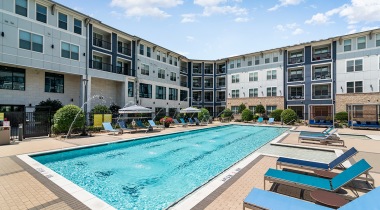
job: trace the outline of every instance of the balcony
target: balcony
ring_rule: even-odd
[[[199,82],[193,82],[193,87],[200,88],[201,87],[201,83]]]
[[[312,99],[331,99],[331,92],[325,91],[327,92],[324,92],[316,93],[312,95]]]
[[[93,69],[94,69],[110,72],[116,73],[116,69],[114,72],[113,66],[111,64],[102,62],[100,61],[94,60],[90,60],[91,63],[92,61],[92,65]]]
[[[304,56],[300,57],[293,57],[288,59],[288,63],[291,64],[301,63],[304,62],[303,57]]]
[[[299,69],[288,69],[288,82],[292,82],[303,81],[304,79],[303,68]]]
[[[187,84],[187,82],[183,81],[181,81],[180,84],[180,86],[184,87],[188,87]]]
[[[94,37],[93,38],[93,45],[99,47],[109,50],[111,50],[111,42],[101,39]]]
[[[131,47],[127,45],[128,46],[120,46],[119,44],[118,49],[118,53],[123,54],[129,56],[131,56]]]
[[[204,102],[213,102],[213,92],[205,92],[204,95],[205,93],[204,98]]]
[[[302,86],[291,86],[289,87],[288,88],[288,100],[303,100],[304,98],[304,87]]]
[[[116,66],[116,71],[113,73],[116,73],[130,76],[134,76],[135,74],[135,70],[133,69],[131,69],[127,67]]]
[[[313,85],[312,88],[312,99],[330,99],[332,98],[331,91],[331,84],[327,84],[323,85]]]
[[[201,74],[202,72],[200,67],[193,67],[193,73],[196,74]]]
[[[188,72],[188,71],[187,67],[183,67],[183,65],[180,69],[180,72],[183,73],[187,74]]]
[[[225,66],[221,66],[223,67],[219,67],[216,71],[217,71],[217,74],[225,74],[226,72],[226,67]]]
[[[329,46],[325,46],[323,47],[319,47],[314,49],[313,51],[312,60],[315,61],[329,59],[331,59],[331,51]]]
[[[224,81],[222,82],[218,82],[216,85],[217,88],[225,88],[226,86],[225,82]]]
[[[205,74],[213,74],[213,70],[210,68],[205,68]]]
[[[299,95],[292,95],[292,94],[288,96],[288,100],[303,100],[304,98],[304,94],[302,93]]]

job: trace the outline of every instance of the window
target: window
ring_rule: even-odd
[[[36,20],[44,23],[47,23],[47,7],[43,6],[39,4],[36,4]]]
[[[147,57],[151,57],[151,47],[147,47]]]
[[[71,44],[64,42],[62,42],[61,45],[61,57],[62,57],[75,60],[79,60],[79,46]]]
[[[258,88],[252,88],[254,89],[249,89],[249,97],[258,97]]]
[[[239,68],[241,67],[241,60],[239,59],[237,59],[237,63],[236,67]]]
[[[232,98],[239,98],[239,90],[232,90]]]
[[[271,113],[272,112],[277,109],[277,106],[266,106],[266,112],[268,113],[265,113],[269,116]]]
[[[278,71],[274,70],[269,70],[271,71],[267,71],[267,80],[273,80],[277,78],[276,73]]]
[[[276,96],[277,88],[275,87],[268,87],[267,90],[267,97],[274,96]]]
[[[62,29],[67,30],[67,21],[68,23],[67,19],[67,15],[60,13],[59,13],[58,17],[59,15],[58,23],[58,27]]]
[[[288,96],[288,100],[295,100],[304,99],[304,93],[303,88],[304,90],[303,86],[289,86],[288,89],[289,87]]]
[[[74,19],[74,33],[81,35],[82,33],[82,21],[75,18]]]
[[[250,66],[252,66],[252,61],[250,61],[252,60],[248,61],[247,65]]]
[[[177,58],[174,58],[174,65],[177,66],[178,65]]]
[[[365,49],[366,47],[366,37],[364,36],[362,37],[358,37],[357,40],[357,47],[358,51],[360,49]]]
[[[351,39],[347,39],[349,40],[344,40],[344,52],[351,51]]]
[[[161,60],[160,53],[161,55],[160,51],[157,51],[157,57],[156,57],[159,62]]]
[[[19,33],[19,48],[30,50],[37,52],[43,52],[43,37],[39,35],[34,34],[20,30]]]
[[[144,45],[142,44],[140,44],[140,55],[144,55]]]
[[[346,68],[347,72],[362,71],[363,69],[363,61],[362,59],[358,59],[356,60],[348,60],[346,63]]]
[[[165,79],[165,70],[163,69],[158,69],[158,78]]]
[[[380,34],[376,34],[376,47],[379,47],[380,45]]]
[[[149,76],[149,65],[143,64],[141,64],[141,73],[142,75],[146,75]]]
[[[356,81],[354,82],[347,82],[347,93],[362,93],[363,91],[363,82],[361,81]]]
[[[274,53],[273,62],[278,62],[278,56],[279,55],[275,54]]]
[[[313,85],[312,88],[312,99],[331,99],[331,86],[330,84],[326,84],[322,85],[322,84],[320,85]]]
[[[260,60],[259,56],[255,56],[255,65],[259,65],[260,64]]]
[[[235,74],[237,75],[232,75],[232,83],[239,83],[239,74]]]
[[[156,86],[156,99],[164,99],[165,101],[166,97],[166,87],[158,86]]]
[[[177,77],[176,79],[176,73],[175,72],[171,72],[170,77],[171,82],[172,81],[176,81]]]
[[[172,66],[173,62],[173,58],[170,54],[169,59],[169,64],[171,64]]]
[[[304,53],[303,55],[303,50],[301,50],[299,51],[290,52],[289,54],[288,63],[290,64],[301,63],[305,61],[303,61]]]
[[[314,68],[313,67],[313,72],[312,79],[314,80],[327,79],[331,79],[331,77],[330,66],[319,66]]]
[[[239,106],[231,106],[231,111],[234,113],[238,113]]]
[[[357,105],[353,106],[353,117],[356,118],[363,118],[363,105]]]
[[[169,100],[178,100],[178,89],[173,88],[169,88]]]
[[[234,67],[234,61],[232,59],[230,62],[230,69],[233,69]]]
[[[128,97],[134,97],[134,82],[128,81]]]
[[[17,14],[27,17],[27,4],[28,4],[27,0],[16,0],[15,9],[16,14]]]
[[[148,84],[140,83],[140,90],[139,97],[142,98],[152,98],[152,85]]]
[[[187,97],[188,93],[186,90],[180,90],[180,101],[187,101],[188,95]]]
[[[289,69],[288,72],[288,82],[303,81],[304,79],[303,73],[303,69],[302,68],[300,69]]]
[[[265,64],[270,63],[270,58],[265,58],[265,63],[267,63]]]
[[[93,68],[96,69],[102,70],[103,68],[103,66],[102,57],[94,55],[93,58]]]
[[[64,75],[45,72],[45,92],[58,93],[64,93]]]
[[[249,108],[254,114],[255,112],[256,106],[249,106]]]
[[[162,58],[162,62],[166,63],[166,57],[164,53],[163,52]]]
[[[253,73],[249,73],[249,81],[258,81],[258,72],[251,72]]]
[[[0,89],[17,90],[25,91],[25,69],[14,68],[10,67],[0,66]]]

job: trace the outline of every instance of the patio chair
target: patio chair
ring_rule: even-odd
[[[190,118],[188,118],[188,125],[196,125],[196,123]]]
[[[273,192],[254,188],[247,196],[244,200],[243,205],[243,209],[252,207],[262,209],[281,210],[285,207],[288,209],[301,210],[305,209],[312,210],[317,210],[332,209],[327,207],[326,207],[309,202]],[[380,195],[380,187],[378,187],[337,209],[341,210],[364,209],[380,209],[380,202],[377,201]]]
[[[148,122],[152,128],[158,128],[165,129],[165,126],[163,125],[156,125],[154,121],[152,120],[148,120]]]
[[[342,145],[340,146],[345,146],[345,142],[342,140],[340,138],[339,134],[338,134],[336,129],[327,134],[316,134],[310,135],[310,134],[302,136],[300,135],[298,139],[300,143],[301,142],[306,141],[318,142],[324,144],[338,143]]]
[[[199,125],[207,125],[207,123],[205,122],[198,121],[200,120],[198,118],[194,117],[195,122]]]
[[[119,130],[114,129],[111,124],[110,122],[103,122],[102,124],[104,128],[103,132],[104,131],[111,132],[115,135],[116,132],[118,134],[122,132]]]
[[[274,118],[269,118],[268,123],[269,124],[274,124]]]
[[[277,169],[279,165],[281,169],[282,166],[288,166],[292,167],[308,169],[312,170],[316,169],[321,170],[327,170],[329,171],[339,166],[343,168],[346,168],[341,164],[358,153],[358,152],[353,146],[352,148],[348,150],[344,153],[330,162],[331,163],[326,163],[316,162],[304,160],[295,159],[282,157],[278,158],[277,162],[276,163],[276,169]]]
[[[147,129],[150,127],[145,126],[142,122],[141,120],[136,120],[136,127],[142,129]]]
[[[263,117],[259,117],[257,121],[259,123],[263,123]]]
[[[286,171],[279,170],[270,168],[264,175],[264,190],[265,188],[265,181],[275,182],[281,184],[309,190],[314,190],[318,189],[331,192],[335,192],[358,177],[363,174],[367,174],[372,167],[363,159],[347,169],[333,177],[332,179],[328,178],[324,178],[308,175]]]
[[[184,127],[188,125],[188,122],[187,124],[183,118],[180,118],[181,123]]]
[[[118,123],[120,128],[123,132],[126,131],[130,133],[135,132],[133,131],[137,131],[137,130],[133,128],[129,128],[125,125],[125,121],[119,121]]]

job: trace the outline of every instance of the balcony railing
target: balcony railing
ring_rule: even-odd
[[[291,75],[288,80],[290,82],[303,81],[304,79],[304,77],[299,75]]]
[[[185,67],[181,67],[180,72],[183,73],[188,73],[188,69]]]
[[[331,99],[331,93],[326,93],[328,94],[317,94],[319,95],[314,94],[312,95],[312,99]]]
[[[131,48],[130,47],[126,47],[118,46],[118,53],[125,54],[123,55],[131,56]]]
[[[316,72],[313,76],[313,80],[329,79],[331,79],[331,75],[330,72],[325,72],[327,73],[321,73],[323,74],[317,73]]]
[[[201,74],[202,73],[200,68],[196,67],[193,67],[193,73],[197,74]]]
[[[185,82],[181,81],[180,84],[180,86],[185,87],[187,87],[187,82]]]
[[[115,73],[126,75],[131,76],[135,76],[135,70],[133,69],[126,68],[124,67],[116,66],[116,70]]]
[[[293,64],[300,63],[304,62],[303,57],[291,57],[293,58],[289,58],[288,61],[289,64]]]
[[[213,84],[211,83],[205,83],[204,86],[206,88],[213,88]]]
[[[216,98],[217,103],[218,102],[222,102],[226,100],[224,95],[224,97],[222,97],[220,96]]]
[[[93,37],[93,45],[96,46],[106,49],[111,50],[111,43],[105,40],[100,39]]]
[[[201,87],[201,83],[199,82],[194,82],[193,85],[193,87]]]
[[[207,102],[213,102],[213,100],[212,96],[205,96],[204,101]]]
[[[313,59],[312,57],[313,61],[328,59],[331,59],[331,52],[325,52],[327,53],[323,53],[313,54]]]
[[[218,74],[222,74],[226,73],[226,68],[224,67],[220,68],[218,68],[217,71]]]
[[[91,60],[91,61],[93,65],[93,69],[103,70],[104,71],[117,73],[116,72],[116,71],[114,72],[113,70],[113,66],[111,64],[97,61],[93,60]]]
[[[205,72],[205,74],[213,74],[213,70],[211,69],[207,69],[206,67]]]
[[[218,88],[221,88],[226,87],[225,82],[220,82],[216,84],[217,89]]]
[[[289,95],[288,100],[303,100],[304,99],[304,95]]]
[[[140,92],[139,95],[140,98],[152,98],[152,94],[150,93],[148,93]]]

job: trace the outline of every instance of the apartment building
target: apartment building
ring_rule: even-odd
[[[254,111],[256,106],[260,104],[264,106],[268,115],[273,111],[277,109],[284,109],[284,72],[283,55],[285,52],[280,48],[276,49],[237,56],[228,58],[228,68],[227,72],[228,90],[228,96],[227,107],[231,109],[232,111],[237,112],[238,106],[243,103],[248,108]]]
[[[300,118],[305,120],[319,118],[327,119],[328,118],[332,119],[332,117],[334,106],[333,102],[335,98],[335,64],[336,42],[331,39],[316,41],[293,46],[285,48],[285,54],[284,65],[286,70],[284,75],[285,81],[285,106],[294,110]]]

